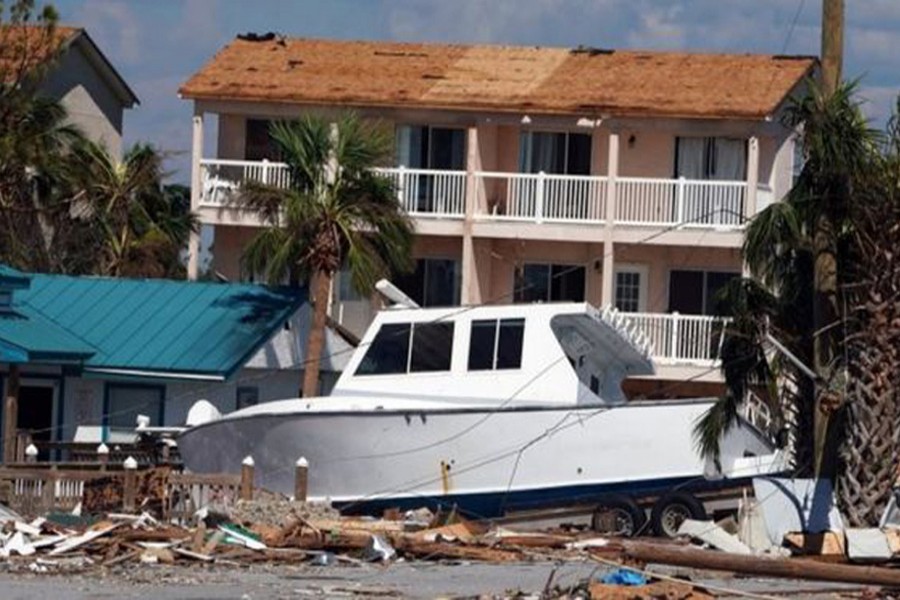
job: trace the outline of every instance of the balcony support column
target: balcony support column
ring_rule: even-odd
[[[478,140],[478,129],[474,125],[467,128],[466,153],[466,179],[465,210],[463,226],[461,273],[461,304],[466,305],[476,305],[483,302],[481,286],[479,282],[475,243],[472,233],[472,225],[478,199],[477,183],[475,173],[480,170],[480,160]]]
[[[748,226],[751,219],[754,218],[757,212],[757,197],[759,178],[759,139],[755,136],[748,138],[747,167],[747,187],[744,207],[743,222],[744,227]],[[748,278],[750,274],[748,265],[744,262],[742,266],[743,276]]]
[[[203,132],[204,118],[203,111],[197,108],[195,103],[193,119],[192,136],[191,185],[191,210],[196,214],[200,204],[202,193],[202,176],[200,163],[203,151]],[[188,256],[187,275],[189,280],[196,280],[199,274],[200,252],[200,233],[199,229],[190,233],[188,245]]]
[[[607,175],[607,188],[604,220],[603,251],[601,297],[601,303],[605,305],[615,305],[614,288],[614,227],[616,211],[616,193],[619,157],[619,133],[613,130],[609,135]]]

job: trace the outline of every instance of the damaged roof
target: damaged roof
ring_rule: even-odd
[[[286,38],[271,36],[240,36],[222,49],[178,90],[183,97],[194,99],[253,101],[300,104],[339,105],[358,107],[401,107],[451,110],[575,115],[761,119],[771,114],[817,64],[816,58],[744,54],[716,54],[480,45],[458,45]]]

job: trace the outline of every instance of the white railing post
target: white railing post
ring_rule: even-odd
[[[543,171],[539,171],[536,182],[535,199],[535,216],[536,222],[541,223],[543,219],[544,187],[545,189],[545,174]]]
[[[680,176],[677,181],[676,202],[676,224],[682,224],[684,220],[684,211],[685,189],[686,181],[684,177]]]
[[[670,341],[670,352],[672,360],[677,360],[678,356],[679,339],[679,318],[680,316],[678,312],[674,312],[672,315],[671,340]]]
[[[262,162],[261,175],[262,182],[265,186],[269,184],[269,160],[264,158],[261,162]]]
[[[405,188],[405,167],[401,164],[397,169],[397,196],[399,204],[403,209],[408,211],[405,200],[406,191]]]

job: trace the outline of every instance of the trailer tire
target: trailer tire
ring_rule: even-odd
[[[682,522],[687,519],[704,520],[708,517],[704,505],[691,494],[686,492],[674,492],[661,497],[655,504],[651,512],[651,525],[655,534],[661,537],[674,538],[677,534],[678,529]]]
[[[637,535],[645,528],[646,516],[644,512],[631,497],[623,494],[612,494],[602,498],[597,504],[592,516],[591,529],[599,533],[621,535],[627,537]]]

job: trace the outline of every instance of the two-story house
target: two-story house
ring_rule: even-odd
[[[122,155],[122,143],[124,110],[132,108],[139,103],[137,96],[84,29],[66,26],[56,26],[51,40],[46,40],[47,31],[44,27],[32,25],[0,26],[0,68],[0,75],[14,73],[30,64],[47,60],[46,51],[53,51],[55,60],[38,85],[38,92],[43,95],[58,100],[67,111],[67,121],[75,125],[90,139],[105,146],[114,157]]]
[[[629,383],[631,393],[679,396],[715,393],[722,380],[716,365],[719,338],[713,313],[715,293],[731,278],[740,275],[743,228],[761,208],[783,196],[791,186],[796,132],[783,124],[783,109],[817,66],[811,57],[707,54],[529,47],[448,45],[296,39],[239,35],[181,87],[180,96],[193,101],[192,205],[203,223],[214,226],[213,268],[240,280],[239,256],[260,221],[230,202],[245,180],[287,185],[287,172],[268,137],[268,123],[313,111],[328,115],[349,109],[394,128],[396,139],[395,162],[381,170],[396,183],[398,201],[415,221],[417,270],[396,282],[415,300],[426,306],[573,300],[617,307],[652,338],[658,369],[655,379]],[[332,316],[352,330],[361,331],[371,318],[373,302],[356,296],[339,277],[332,304]],[[215,156],[203,156],[204,140],[212,128],[218,138]],[[191,243],[190,274],[197,275],[199,240]]]

